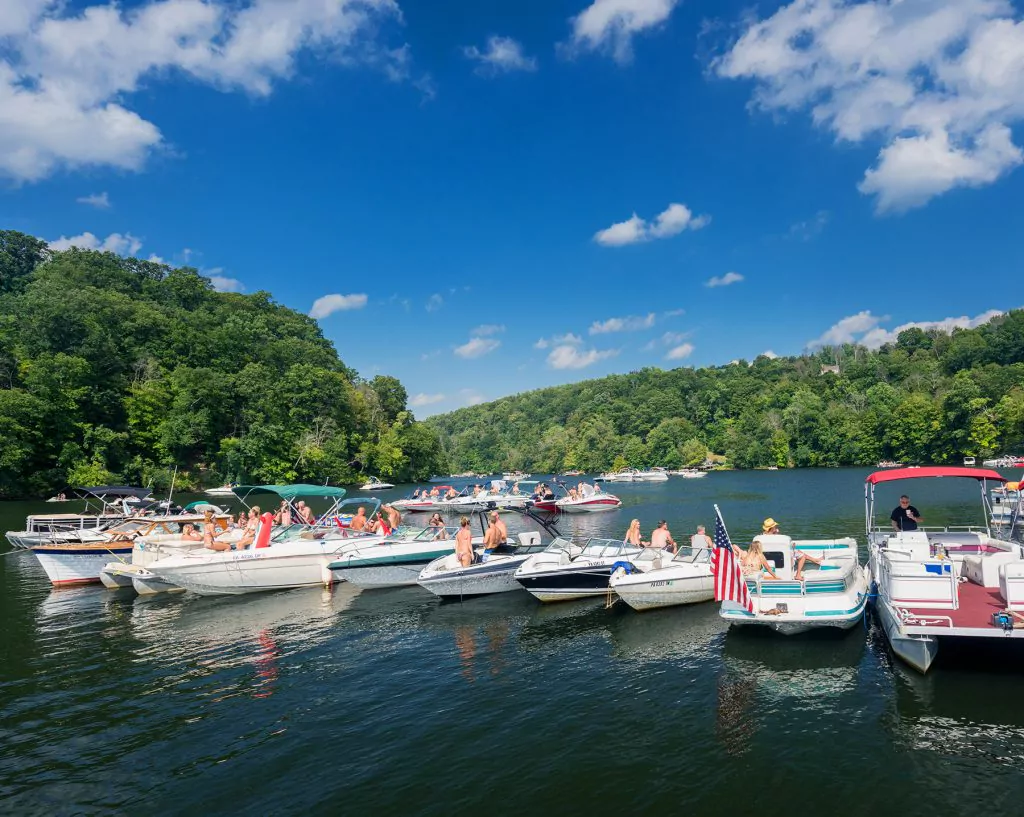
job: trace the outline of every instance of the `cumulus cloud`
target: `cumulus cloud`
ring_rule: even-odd
[[[335,293],[326,295],[316,299],[308,315],[315,319],[322,319],[338,311],[346,311],[364,308],[368,301],[367,295],[362,293],[345,295]]]
[[[434,293],[426,300],[425,307],[426,311],[431,312],[436,311],[442,307],[444,302],[443,298],[439,293]]]
[[[664,23],[680,0],[594,0],[590,5],[570,21],[572,29],[568,46],[570,52],[581,50],[609,51],[617,62],[628,62],[632,56],[632,40],[636,34]]]
[[[61,236],[58,240],[49,242],[50,249],[57,251],[65,250],[74,247],[81,249],[107,251],[126,256],[135,256],[142,247],[142,241],[129,233],[112,233],[102,240],[90,232],[83,232],[82,234],[70,237]]]
[[[637,331],[650,328],[655,325],[656,313],[652,312],[645,316],[630,316],[619,318],[611,318],[604,321],[594,321],[588,330],[590,335],[606,333],[628,331]]]
[[[468,46],[463,48],[464,56],[478,64],[474,72],[484,76],[490,76],[517,71],[535,71],[537,67],[537,59],[524,54],[521,44],[511,37],[492,36],[488,38],[486,47],[482,50],[475,46]]]
[[[986,186],[1024,162],[1024,153],[1013,143],[1011,126],[1024,118],[1024,22],[1018,22],[1010,0],[794,0],[767,18],[750,22],[736,43],[712,65],[721,77],[755,81],[754,104],[767,111],[809,111],[814,124],[832,131],[837,141],[857,143],[880,138],[884,141],[874,166],[866,170],[858,189],[874,197],[878,213],[897,212],[919,206],[954,188]]]
[[[497,349],[502,343],[494,338],[476,336],[472,338],[466,343],[455,348],[454,353],[458,356],[467,359],[472,359],[481,357]]]
[[[94,207],[98,209],[108,209],[112,206],[107,192],[103,192],[98,194],[93,194],[77,198],[75,202]]]
[[[689,357],[695,349],[692,343],[684,343],[669,350],[665,357],[668,360],[681,360]]]
[[[370,64],[397,80],[408,75],[408,48],[386,48],[375,41],[381,22],[401,17],[396,0],[241,0],[147,0],[127,6],[113,3],[82,6],[43,0],[3,3],[0,26],[4,47],[0,52],[0,174],[21,182],[38,181],[59,170],[93,166],[139,170],[152,152],[165,146],[160,128],[132,109],[132,94],[164,77],[180,75],[224,91],[239,90],[257,96],[269,95],[275,82],[293,76],[301,53],[325,56],[342,63]]]
[[[471,406],[483,403],[486,399],[484,396],[474,389],[462,389],[459,394],[464,405]]]
[[[844,318],[835,324],[821,336],[807,344],[811,348],[849,343],[857,343],[872,349],[876,349],[887,343],[894,343],[902,331],[913,328],[919,328],[923,330],[937,330],[948,333],[957,328],[975,328],[1003,314],[1000,310],[990,309],[974,317],[965,316],[949,317],[934,321],[907,322],[889,330],[879,325],[889,320],[889,316],[874,316],[869,309]]]
[[[571,336],[574,340],[556,345],[552,348],[547,358],[548,365],[554,369],[582,369],[600,361],[615,356],[620,352],[616,349],[606,350],[587,349],[583,348],[578,338]]]
[[[446,399],[446,395],[441,393],[430,394],[424,393],[419,393],[410,398],[410,406],[414,408],[418,408],[427,406],[442,402]]]
[[[698,230],[710,223],[710,216],[694,216],[691,210],[683,204],[672,203],[650,223],[635,213],[626,221],[617,223],[597,232],[593,237],[596,242],[605,246],[620,246],[677,235],[687,229]]]
[[[775,352],[769,349],[761,353],[758,357],[763,357],[774,360],[780,357]]]
[[[216,274],[210,274],[209,277],[215,291],[237,293],[243,292],[246,288],[242,282],[237,279]],[[317,314],[312,317],[320,317]],[[316,303],[313,308],[316,309]]]
[[[735,272],[729,272],[722,276],[710,278],[704,285],[711,288],[725,286],[744,281],[744,276]]]

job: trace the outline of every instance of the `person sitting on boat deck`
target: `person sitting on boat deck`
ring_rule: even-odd
[[[289,527],[292,523],[292,510],[287,500],[281,500],[280,506],[274,517],[274,524],[280,525],[284,527]]]
[[[571,487],[568,491],[568,497],[572,500],[577,500],[580,498],[576,487]]]
[[[624,538],[623,544],[643,547],[647,545],[642,539],[640,529],[640,523],[639,519],[632,519]]]
[[[365,507],[361,506],[357,509],[357,513],[352,518],[349,524],[349,530],[360,532],[366,528],[367,522],[365,511]]]
[[[468,517],[464,516],[460,518],[460,528],[456,535],[456,555],[459,562],[462,567],[468,567],[474,562],[474,554],[472,544],[472,534],[470,528],[470,521]]]
[[[697,526],[696,533],[691,536],[691,548],[695,550],[700,549],[712,550],[714,546],[712,539],[707,535],[705,526],[701,524]]]
[[[186,523],[183,527],[182,532],[182,538],[188,541],[203,541],[204,537],[203,534],[197,531],[194,524],[190,523]]]
[[[440,494],[439,495],[439,490],[437,487],[433,487],[430,491],[429,495],[430,495],[431,498],[437,498]]]
[[[650,547],[661,548],[675,554],[679,547],[672,537],[666,520],[660,520],[651,537]]]
[[[449,488],[445,495],[445,499],[454,499],[458,495],[454,488]]]
[[[794,550],[794,558],[796,565],[794,580],[799,581],[803,581],[803,570],[804,566],[808,561],[819,566],[822,564],[822,560],[812,556],[800,550]],[[763,521],[762,532],[766,535],[778,535],[780,532],[778,524],[773,518],[769,517]]]
[[[740,563],[744,576],[755,576],[763,571],[767,573],[769,578],[774,579],[778,578],[774,571],[773,567],[764,556],[763,547],[758,537],[756,536],[746,551],[733,544],[731,546]]]
[[[910,504],[910,498],[906,495],[902,495],[899,500],[899,504],[892,512],[890,516],[892,526],[895,531],[912,531],[917,530],[919,522],[924,521],[918,510]]]
[[[508,533],[506,525],[500,518],[499,514],[496,510],[490,512],[489,519],[490,524],[484,536],[484,550],[481,562],[490,554],[496,552],[501,552],[507,543]]]
[[[411,496],[412,499],[416,499],[420,497],[420,491],[417,487],[413,492]]]
[[[435,541],[447,539],[447,533],[443,519],[439,513],[434,513],[430,520],[429,519],[428,527],[435,529],[435,534],[433,538]]]
[[[312,525],[315,521],[312,509],[303,501],[299,500],[296,507],[298,511],[302,521],[306,524]]]

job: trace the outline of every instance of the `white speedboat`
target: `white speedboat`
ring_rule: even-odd
[[[415,585],[423,568],[434,560],[454,554],[456,528],[427,528],[408,538],[389,537],[380,543],[348,550],[340,554],[327,565],[336,581],[347,581],[358,587],[372,589]],[[474,547],[483,546],[483,535],[472,539]],[[438,537],[443,530],[443,538]]]
[[[418,584],[441,598],[462,598],[523,589],[514,577],[515,571],[531,556],[543,550],[540,534],[534,531],[518,533],[518,545],[498,547],[480,561],[475,562],[467,567],[462,565],[454,553],[447,554],[432,561],[421,570],[417,579]]]
[[[527,559],[515,572],[515,579],[540,601],[549,602],[604,595],[608,593],[610,576],[620,562],[628,561],[642,552],[642,548],[626,544],[619,540],[593,538],[580,542],[559,536],[541,552]]]
[[[614,570],[610,578],[609,587],[634,610],[640,611],[663,607],[711,601],[714,597],[714,583],[711,571],[710,551],[705,548],[694,548],[683,546],[676,555],[658,548],[647,548],[640,554]]]
[[[612,482],[631,482],[635,481],[636,470],[627,468],[618,471],[602,473],[595,481]]]
[[[645,470],[635,470],[633,476],[632,482],[668,482],[669,476],[665,468],[656,467]]]
[[[621,505],[621,500],[616,496],[603,490],[595,490],[585,495],[576,497],[566,496],[559,499],[554,503],[558,511],[566,513],[590,513],[617,510]]]
[[[926,673],[937,656],[942,640],[983,638],[1024,639],[1024,629],[1017,629],[1014,612],[1024,613],[1024,547],[1019,543],[998,538],[992,535],[988,484],[1002,485],[1007,480],[995,471],[964,467],[923,467],[873,473],[866,478],[865,495],[870,574],[877,589],[876,611],[894,653],[918,671]],[[975,479],[979,485],[985,518],[983,525],[955,527],[920,527],[911,531],[894,531],[888,525],[888,517],[880,526],[874,523],[875,489],[879,483],[915,478],[951,478]]]
[[[688,479],[697,479],[706,477],[708,472],[703,470],[695,469],[680,469],[678,475]]]
[[[391,489],[395,487],[393,484],[387,483],[380,480],[376,477],[371,477],[367,482],[360,486],[359,490],[370,491],[374,491]]]
[[[229,497],[234,496],[234,488],[228,484],[224,486],[209,488],[204,491],[204,494],[208,496]]]
[[[765,573],[746,578],[746,584],[754,605],[753,613],[734,601],[723,601],[720,611],[721,618],[734,626],[764,625],[788,636],[822,628],[848,629],[858,624],[865,612],[869,585],[867,569],[858,562],[856,539],[851,537],[816,540],[793,540],[789,536],[764,534],[754,538],[761,543],[766,560],[772,563],[777,580],[772,580]],[[820,566],[808,561],[804,564],[802,581],[795,580],[796,561],[799,551],[820,560]]]
[[[330,583],[334,580],[327,565],[346,549],[376,541],[383,541],[384,537],[349,530],[341,524],[342,516],[339,512],[346,492],[338,487],[310,485],[244,486],[235,489],[240,499],[256,492],[269,492],[293,504],[300,498],[322,498],[332,503],[321,519],[322,524],[293,525],[275,532],[270,529],[270,513],[264,513],[254,545],[244,550],[214,551],[203,548],[158,560],[148,565],[148,570],[159,579],[202,595],[240,594]],[[366,499],[352,499],[351,503],[367,503]]]

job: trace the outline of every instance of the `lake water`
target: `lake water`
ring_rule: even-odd
[[[844,634],[788,638],[768,632],[728,631],[712,603],[640,614],[599,600],[543,606],[523,591],[444,605],[420,588],[360,592],[347,585],[240,597],[202,598],[179,594],[146,600],[96,587],[52,591],[34,556],[3,547],[0,569],[0,812],[15,814],[161,813],[450,814],[457,810],[489,814],[796,814],[1018,814],[1024,794],[1024,707],[1018,658],[944,655],[926,678],[894,662],[878,627],[870,623]],[[700,522],[712,529],[716,501],[735,541],[747,542],[769,515],[793,536],[863,535],[863,469],[713,473],[705,479],[613,487],[625,504],[618,512],[561,520],[561,529],[620,537],[635,515],[646,534],[663,517],[679,540]],[[949,479],[879,487],[885,517],[905,490],[930,524],[980,521],[977,488]],[[44,503],[0,503],[1,529],[19,529],[29,513],[55,509]]]

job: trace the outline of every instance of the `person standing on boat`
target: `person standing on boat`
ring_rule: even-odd
[[[498,511],[492,511],[489,518],[490,524],[484,536],[484,557],[505,545],[507,542],[508,533],[506,524],[501,520]]]
[[[401,515],[399,511],[389,504],[382,506],[382,510],[387,514],[389,525],[392,531],[393,531],[401,525]]]
[[[919,522],[924,521],[917,509],[911,505],[908,495],[902,495],[899,500],[899,504],[892,512],[890,517],[893,529],[897,531],[912,531],[917,530]]]
[[[473,562],[474,556],[472,544],[472,534],[470,528],[470,521],[468,517],[464,516],[460,518],[460,528],[456,536],[456,555],[459,562],[462,567],[469,567]]]
[[[666,520],[660,520],[656,528],[652,533],[650,547],[661,548],[675,554],[678,548],[677,544],[672,537]]]
[[[364,530],[367,522],[365,511],[365,507],[360,506],[357,511],[357,512],[352,518],[349,525],[349,530],[360,532]]]

